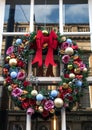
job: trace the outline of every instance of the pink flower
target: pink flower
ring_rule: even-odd
[[[44,109],[48,111],[50,111],[53,107],[54,109],[54,102],[51,100],[47,100],[44,105]]]
[[[71,45],[67,42],[63,42],[61,46],[61,49],[65,49]]]
[[[69,62],[70,58],[70,56],[68,55],[64,55],[62,58],[62,62],[66,64]]]
[[[12,53],[13,53],[14,49],[14,46],[11,46],[7,49],[6,54],[9,55]]]
[[[23,91],[19,88],[15,88],[12,92],[12,96],[17,97],[21,96],[21,95]]]
[[[25,77],[25,72],[20,71],[19,73],[18,71],[17,79],[19,80],[23,80]]]
[[[85,67],[85,64],[81,63],[80,66],[80,67],[82,71]]]
[[[33,113],[34,115],[34,109],[30,108],[27,109],[27,115],[28,113],[31,117]]]

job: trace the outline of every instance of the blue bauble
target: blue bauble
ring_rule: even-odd
[[[77,87],[81,87],[82,85],[82,81],[78,80],[75,82],[75,84]]]
[[[72,44],[72,40],[71,39],[67,39],[66,42],[69,42],[67,43]]]
[[[16,42],[16,44],[21,44],[22,42],[22,40],[21,39],[17,39]]]
[[[10,73],[11,78],[16,78],[17,76],[17,72],[14,71]]]
[[[56,97],[58,95],[58,91],[56,90],[52,90],[51,92],[51,96],[54,97]]]
[[[39,101],[43,100],[43,95],[42,94],[38,94],[36,97],[36,100]]]
[[[10,68],[9,64],[5,64],[4,67],[5,68],[9,69]]]

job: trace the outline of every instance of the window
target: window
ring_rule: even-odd
[[[7,30],[5,31],[10,32],[16,32],[17,30],[18,24],[21,24],[22,28],[25,24],[27,24],[29,25],[30,19],[30,2],[27,0],[26,3],[24,3],[21,1],[22,2],[18,1],[12,1],[12,2],[8,0],[6,0],[5,10],[4,21],[4,28],[6,24],[6,26]],[[21,30],[21,31],[25,32],[23,31],[27,31],[25,30]],[[4,29],[3,30],[4,32]],[[20,32],[20,29],[19,31]]]
[[[1,15],[0,24],[0,42],[1,40],[2,44],[0,44],[0,58],[1,56],[1,47],[3,52],[2,55],[4,55],[4,53],[8,47],[12,45],[16,37],[18,37],[28,32],[31,32],[40,28],[46,28],[49,32],[52,28],[58,31],[58,29],[61,33],[62,34],[69,36],[86,36],[90,37],[89,39],[88,48],[91,48],[88,50],[92,50],[92,9],[91,4],[92,6],[92,0],[86,0],[82,1],[78,0],[73,1],[71,0],[70,1],[66,0],[49,0],[51,1],[47,0],[19,0],[21,1],[15,0],[0,0],[0,17]],[[38,71],[37,66],[32,66],[32,69],[34,76],[46,76],[47,71],[45,67],[43,65],[43,75],[40,74],[42,73],[36,72]],[[55,78],[54,77],[54,81],[58,81],[57,82],[61,79],[57,76],[60,76],[59,71],[61,70],[60,66],[61,67],[59,63],[59,67],[58,71],[57,68],[50,68],[50,70],[54,69],[52,70],[55,72],[55,76],[59,79]],[[87,48],[87,42],[86,44],[82,43],[82,47],[86,46],[85,48]],[[44,80],[46,83],[49,79],[45,78],[48,80],[46,82],[44,77],[43,81]],[[40,67],[40,72],[41,72],[42,67],[41,69]],[[76,11],[77,7],[79,9]],[[73,26],[70,25],[73,24]],[[42,79],[43,78],[39,79],[42,80]],[[77,12],[79,11],[80,13]],[[83,25],[85,24],[86,26]],[[43,59],[44,61],[44,56]],[[52,83],[52,78],[51,81]],[[27,29],[26,27],[27,25]]]
[[[53,29],[58,29],[55,31],[58,31],[59,15],[59,1],[57,0],[56,1],[50,0],[51,1],[47,0],[44,0],[40,2],[37,0],[35,0],[34,14],[34,18],[35,22],[34,22],[36,26],[36,29],[40,28],[44,28],[48,30],[49,31]],[[42,13],[39,13],[40,12]]]

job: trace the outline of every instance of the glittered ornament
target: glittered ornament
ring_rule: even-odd
[[[36,100],[39,101],[43,100],[43,95],[42,94],[38,94],[36,97]]]
[[[14,71],[10,73],[11,78],[16,78],[17,76],[17,72]]]
[[[75,74],[74,73],[70,73],[69,76],[69,78],[74,79],[75,78]]]
[[[79,68],[75,68],[74,71],[75,74],[79,74],[81,71],[81,69]]]
[[[40,107],[39,105],[38,110],[41,114],[43,111],[43,107],[41,106]]]
[[[54,101],[54,103],[55,107],[60,108],[62,107],[64,103],[62,102],[64,101],[60,98],[56,98]]]
[[[6,56],[5,60],[8,61],[10,60],[10,56]]]
[[[15,58],[13,58],[9,60],[9,65],[12,66],[16,66],[17,64],[17,59]]]
[[[78,80],[75,82],[75,84],[77,87],[81,87],[82,85],[82,81]]]
[[[65,41],[68,42],[70,44],[72,44],[72,40],[69,38]]]
[[[86,67],[83,69],[83,72],[87,73],[86,72],[88,71]]]
[[[54,97],[56,97],[58,95],[58,91],[56,90],[52,90],[51,92],[51,96]]]
[[[22,40],[21,39],[17,39],[16,42],[16,44],[21,44],[22,42]]]
[[[38,94],[37,90],[32,90],[31,93],[32,96],[36,96]]]
[[[63,89],[67,89],[69,87],[67,83],[63,83],[62,87]]]
[[[36,101],[36,104],[39,105],[41,104],[41,101]]]
[[[70,70],[74,69],[73,68],[73,65],[72,64],[68,64],[67,68]]]
[[[66,41],[66,37],[64,36],[62,36],[61,39],[62,42],[65,42]]]
[[[12,91],[12,86],[10,84],[8,87],[8,91]]]
[[[65,50],[65,54],[70,55],[71,55],[75,52],[74,51],[71,47],[67,47]]]
[[[55,109],[51,109],[50,112],[50,113],[54,114],[52,113],[55,113]]]

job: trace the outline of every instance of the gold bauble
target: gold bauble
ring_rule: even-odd
[[[56,98],[54,101],[54,103],[55,107],[60,108],[62,107],[64,103],[62,102],[64,101],[60,98]]]
[[[76,68],[75,70],[74,68],[74,72],[77,74],[79,74],[81,70],[80,68]]]
[[[62,42],[65,42],[66,41],[66,37],[64,36],[62,36],[61,39]]]
[[[38,111],[42,113],[43,112],[43,108],[44,107],[40,106],[38,107]]]
[[[32,90],[31,93],[32,96],[36,96],[38,94],[37,90]]]
[[[36,104],[39,105],[41,104],[41,101],[36,101]]]
[[[73,58],[75,60],[79,58],[79,56],[78,55],[74,55]]]
[[[63,83],[62,87],[63,89],[67,89],[69,87],[67,83]]]
[[[9,65],[12,66],[16,66],[17,64],[17,59],[15,58],[13,58],[9,60]]]
[[[5,87],[6,83],[6,80],[4,80],[3,84]]]
[[[43,30],[42,32],[43,34],[48,35],[48,31],[47,30]]]
[[[70,73],[69,76],[69,78],[74,79],[75,78],[75,74],[74,73]]]
[[[70,70],[74,69],[73,68],[73,65],[71,64],[70,64],[66,67]]]
[[[10,84],[8,87],[8,91],[12,91],[12,86]]]
[[[50,112],[50,113],[54,114],[52,113],[55,113],[55,109],[51,109]]]
[[[6,56],[6,61],[9,61],[10,60],[10,56]]]
[[[67,47],[65,50],[65,54],[70,55],[71,55],[75,52],[74,51],[71,47]]]
[[[83,72],[87,72],[88,71],[86,67],[83,69]]]

